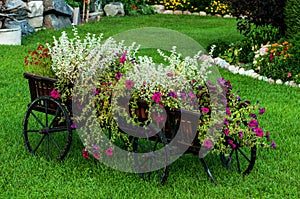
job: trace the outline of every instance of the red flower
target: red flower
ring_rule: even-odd
[[[89,158],[89,156],[88,152],[84,147],[82,150],[82,156],[87,159]]]
[[[60,93],[56,90],[54,89],[50,92],[50,96],[54,98],[55,99],[56,99],[60,97]]]

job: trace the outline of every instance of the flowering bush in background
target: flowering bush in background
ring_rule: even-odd
[[[293,47],[293,45],[287,41],[281,41],[274,43],[268,43],[265,45],[261,46],[261,48],[255,52],[255,56],[253,62],[253,67],[256,72],[266,77],[276,79],[274,80],[280,79],[285,82],[286,81],[291,81],[296,79],[294,78],[300,74],[300,69],[295,62],[295,58],[291,50]]]

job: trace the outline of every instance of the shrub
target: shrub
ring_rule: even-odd
[[[230,11],[227,4],[222,1],[220,1],[212,0],[209,7],[206,8],[206,12],[207,12],[214,15],[217,14],[224,15],[230,13]]]
[[[292,37],[293,35],[297,33],[297,32],[300,28],[300,23],[299,16],[298,16],[300,12],[300,0],[287,0],[286,6],[284,12],[284,20],[286,24],[287,27],[286,34],[288,37]]]
[[[213,58],[220,57],[225,54],[223,53],[229,48],[230,44],[227,42],[223,40],[219,40],[221,39],[218,40],[213,42],[208,45],[206,49]]]
[[[278,28],[282,34],[285,32],[286,28],[284,21],[284,9],[286,0],[225,0],[223,2],[228,4],[233,16],[237,17],[238,23],[238,28],[242,34],[248,34],[251,29],[251,24],[258,26],[267,25],[271,25]]]
[[[299,63],[299,59],[296,53],[299,54],[300,50],[296,45],[282,39],[278,42],[270,44],[268,43],[260,48],[256,53],[255,58],[253,62],[254,69],[260,74],[269,78],[276,79],[274,80],[280,79],[283,81],[289,81],[296,80],[296,83],[299,82],[300,70]]]
[[[153,5],[157,4],[160,5],[164,5],[166,10],[187,10],[191,12],[196,12],[203,11],[209,8],[210,6],[211,0],[200,0],[202,1],[196,0],[147,0],[146,3]]]

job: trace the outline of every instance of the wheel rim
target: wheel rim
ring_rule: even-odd
[[[25,115],[23,126],[23,136],[26,148],[31,153],[35,155],[42,156],[46,156],[47,159],[52,160],[50,159],[62,160],[66,155],[70,147],[72,139],[72,131],[69,116],[65,108],[61,104],[61,103],[51,97],[43,96],[33,101],[29,106]]]
[[[170,156],[169,151],[167,146],[166,148],[167,142],[167,140],[162,132],[159,132],[158,134],[152,137],[144,138],[138,138],[134,137],[133,140],[133,151],[136,153],[144,153],[146,154],[141,156],[143,157],[134,156],[135,165],[140,177],[144,179],[149,181],[153,180],[157,180],[162,184],[164,184],[167,180],[170,168],[169,163],[170,165]],[[156,156],[155,152],[161,149],[163,148],[165,156],[164,158],[163,156],[164,166],[160,169],[161,162],[158,162]],[[149,172],[143,172],[141,171],[146,171],[144,170],[149,170]]]
[[[232,171],[236,171],[243,174],[244,175],[246,175],[250,173],[254,166],[256,158],[256,146],[250,147],[252,148],[244,147],[240,147],[238,144],[237,147],[231,150],[228,157],[224,157],[226,156],[222,153],[220,154],[221,160],[224,166],[228,169]]]

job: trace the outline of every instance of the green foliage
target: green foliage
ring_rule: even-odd
[[[223,53],[229,48],[230,44],[226,41],[218,39],[218,40],[215,41],[209,44],[206,49],[213,58],[220,57],[225,54]]]
[[[286,28],[284,21],[284,14],[285,0],[224,0],[229,6],[233,16],[237,17],[238,21],[238,30],[245,35],[248,34],[251,29],[251,24],[258,26],[267,25],[271,25],[275,27],[279,28],[280,32],[283,33],[285,32]],[[244,17],[247,20],[243,20]]]
[[[286,5],[284,12],[284,22],[285,22],[287,27],[286,34],[289,37],[293,37],[300,29],[300,20],[299,16],[300,10],[300,1],[298,0],[287,0]]]
[[[154,12],[154,11],[151,6],[150,6],[146,4],[147,0],[106,0],[104,5],[111,2],[121,2],[124,6],[125,14],[128,15],[136,15],[140,14],[144,15],[153,14]]]

